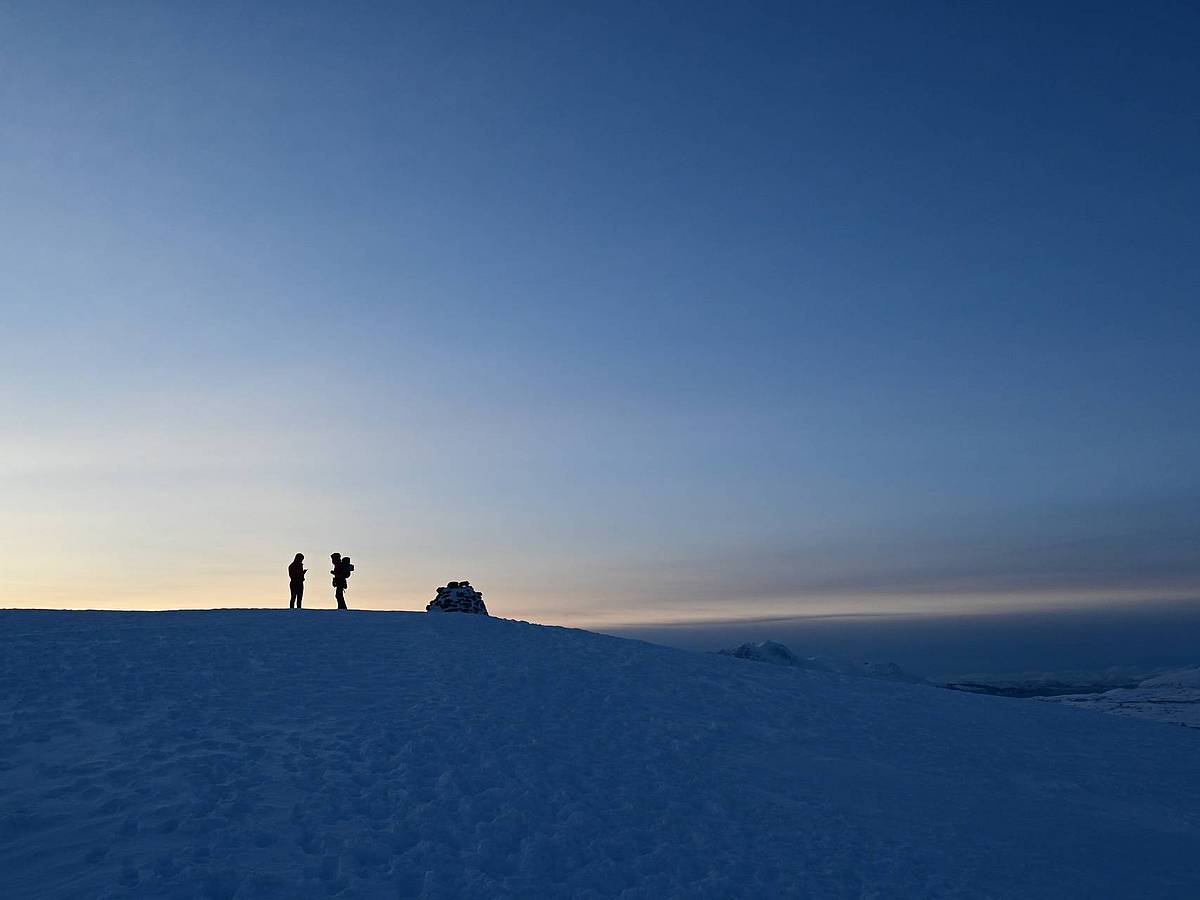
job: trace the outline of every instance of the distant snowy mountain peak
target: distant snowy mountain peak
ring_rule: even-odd
[[[805,658],[799,657],[783,644],[769,640],[760,642],[746,642],[735,648],[717,651],[722,655],[779,665],[834,674],[875,678],[913,683],[924,683],[924,679],[907,672],[893,662],[864,662],[816,656]]]
[[[802,667],[803,661],[784,645],[773,641],[769,640],[755,643],[748,642],[732,649],[718,651],[720,654],[785,666]]]

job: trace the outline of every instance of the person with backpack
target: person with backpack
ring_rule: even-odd
[[[348,586],[348,579],[354,568],[349,557],[342,557],[340,553],[335,553],[330,556],[333,566],[331,573],[335,590],[335,597],[338,609],[347,609],[344,593]]]
[[[304,587],[304,578],[307,570],[303,567],[304,554],[297,553],[293,561],[288,568],[290,583],[290,595],[289,608],[301,609]]]

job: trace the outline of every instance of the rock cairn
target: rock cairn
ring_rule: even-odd
[[[483,601],[483,595],[471,587],[468,581],[450,582],[445,586],[437,588],[437,595],[427,606],[427,611],[438,611],[459,612],[488,615],[487,609]]]

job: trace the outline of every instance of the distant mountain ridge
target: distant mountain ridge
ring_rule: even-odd
[[[1200,729],[1200,667],[1190,667],[1146,678],[1134,687],[1121,687],[1099,693],[1078,693],[1041,697],[1037,699],[1120,716],[1150,719],[1165,723]]]
[[[800,657],[783,644],[767,640],[759,642],[747,642],[730,649],[719,650],[717,654],[780,666],[834,674],[929,685],[954,691],[1051,702],[1113,715],[1146,719],[1200,729],[1200,666],[1190,667],[1142,678],[1115,670],[1099,673],[1067,673],[1060,677],[1047,674],[984,681],[985,676],[968,676],[964,679],[942,683],[929,681],[907,672],[893,662],[870,662],[821,657]]]
[[[1118,687],[1135,687],[1137,682],[1121,685],[1087,682],[1080,683],[1055,679],[1032,679],[1024,681],[949,681],[938,685],[950,690],[1022,699],[1040,699],[1058,696],[1086,694],[1093,695]]]
[[[907,672],[893,662],[877,662],[846,660],[826,657],[799,657],[783,644],[769,640],[760,642],[746,642],[734,648],[719,650],[719,654],[760,662],[833,674],[873,678],[913,683],[928,683],[925,679]]]

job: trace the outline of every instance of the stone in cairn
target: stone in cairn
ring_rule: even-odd
[[[488,615],[487,609],[483,601],[483,595],[471,587],[468,581],[450,582],[444,587],[438,587],[437,595],[427,606],[427,611],[459,612]]]

